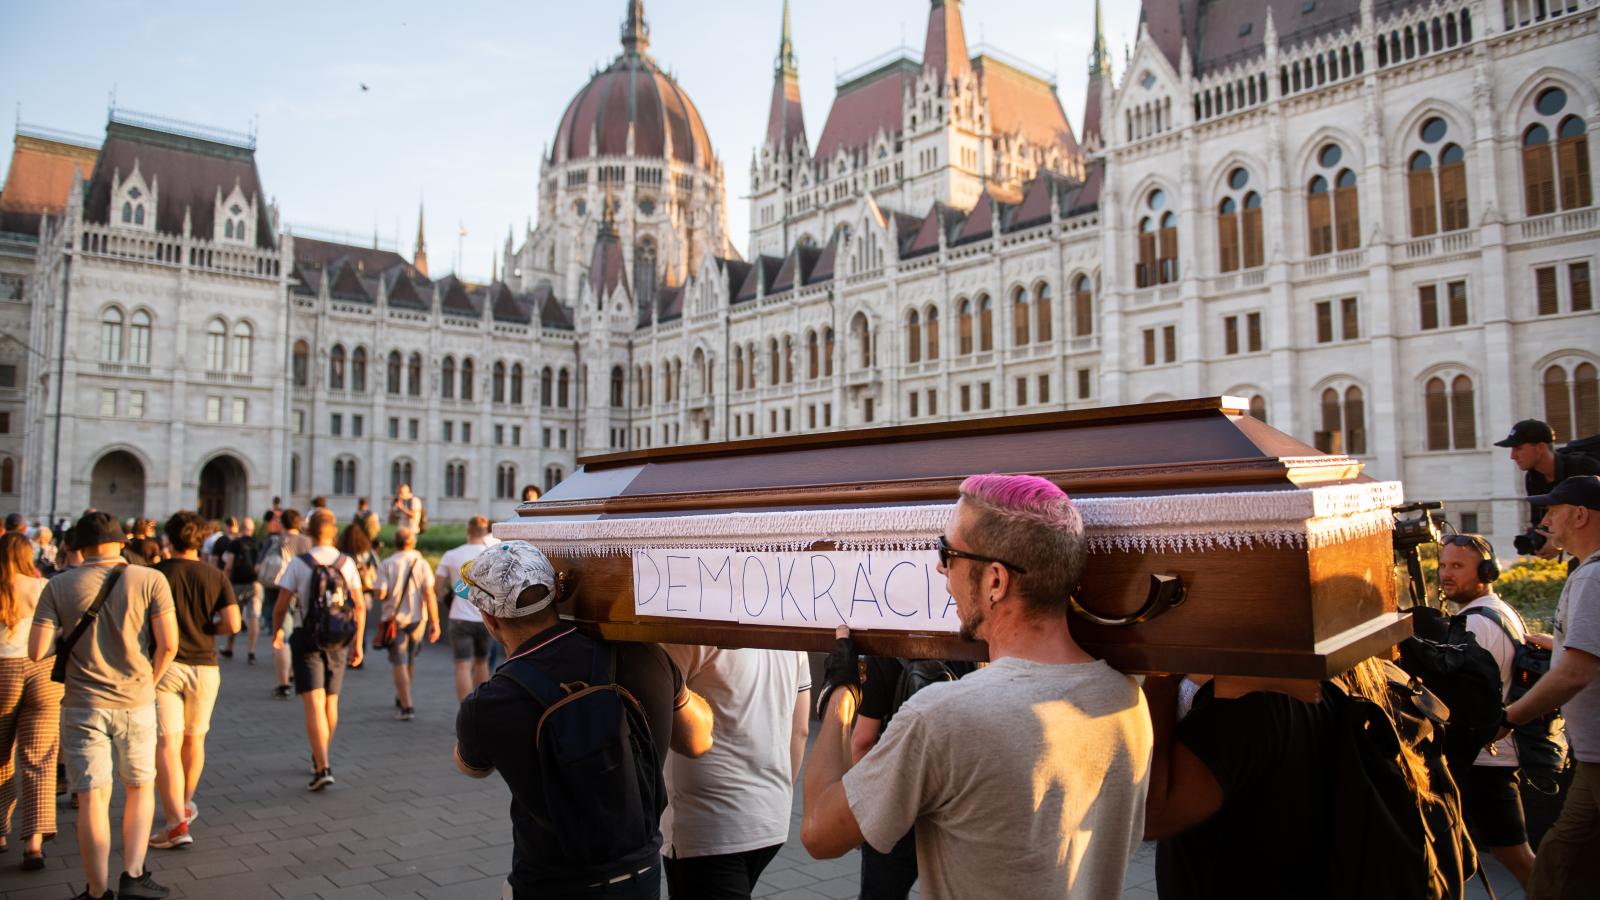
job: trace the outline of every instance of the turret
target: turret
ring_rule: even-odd
[[[932,4],[926,35],[923,62],[924,72],[932,71],[945,80],[966,74],[970,68],[970,61],[959,4],[961,0],[931,0]]]
[[[804,147],[806,139],[798,75],[798,65],[793,43],[789,1],[785,0],[780,45],[775,61],[774,81],[766,137],[766,144],[775,160],[784,160],[794,152],[797,143]]]
[[[1094,8],[1094,36],[1088,63],[1088,83],[1085,98],[1085,107],[1081,130],[1085,150],[1091,153],[1099,151],[1104,146],[1100,130],[1103,89],[1110,79],[1111,61],[1103,29],[1100,0],[1096,0]]]
[[[419,214],[413,266],[423,277],[429,277],[427,254],[425,245],[424,222],[424,211],[422,205],[419,201]]]
[[[622,28],[621,40],[626,56],[647,56],[650,42],[648,24],[645,19],[643,9],[643,0],[629,0],[625,21]]]

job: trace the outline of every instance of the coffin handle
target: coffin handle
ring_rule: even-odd
[[[1097,625],[1116,627],[1134,625],[1151,619],[1163,612],[1182,603],[1186,596],[1185,585],[1179,576],[1171,574],[1152,574],[1148,597],[1141,608],[1126,616],[1106,616],[1083,605],[1075,593],[1069,598],[1072,611],[1080,617]]]

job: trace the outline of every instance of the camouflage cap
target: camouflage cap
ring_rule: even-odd
[[[541,551],[526,541],[507,541],[495,545],[462,566],[460,581],[454,586],[456,596],[467,600],[481,611],[500,619],[516,618],[539,612],[555,601],[557,579],[554,567]],[[543,591],[527,589],[541,587]]]

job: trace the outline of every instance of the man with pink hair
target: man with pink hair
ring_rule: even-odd
[[[864,842],[885,853],[914,825],[922,894],[932,900],[981,896],[1091,898],[1120,896],[1127,866],[1141,839],[1153,739],[1149,714],[1137,684],[1079,648],[1067,628],[1067,606],[1085,565],[1086,547],[1081,518],[1065,493],[1045,478],[987,475],[968,478],[940,543],[940,563],[965,636],[987,641],[992,663],[960,680],[929,685],[907,700],[882,738],[856,765],[848,767],[858,665],[846,630],[829,662],[821,729],[804,777],[802,842],[815,858],[836,858]]]

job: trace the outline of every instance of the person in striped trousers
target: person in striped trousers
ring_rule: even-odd
[[[8,849],[7,836],[14,831],[24,844],[23,870],[44,868],[43,841],[54,836],[56,828],[55,791],[57,757],[59,753],[59,721],[63,687],[50,680],[51,661],[34,662],[28,658],[28,638],[34,610],[46,580],[36,574],[31,545],[22,534],[7,534],[0,538],[0,850]],[[20,809],[14,823],[12,814]]]

